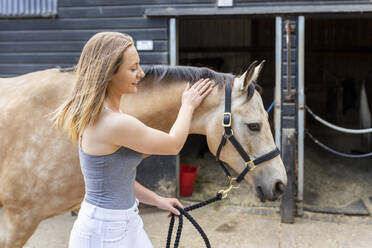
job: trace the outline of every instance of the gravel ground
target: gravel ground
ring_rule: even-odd
[[[364,248],[371,247],[372,241],[372,221],[370,217],[355,217],[305,213],[304,218],[296,218],[295,224],[281,224],[279,215],[272,211],[272,216],[265,216],[252,214],[252,209],[226,204],[221,206],[212,205],[199,210],[195,210],[192,214],[208,235],[212,247],[219,248],[251,248],[255,247],[266,248],[308,248],[312,247],[323,248]],[[29,248],[66,248],[70,231],[73,223],[76,218],[66,214],[52,218],[42,222],[35,233],[24,247]],[[144,221],[146,230],[155,247],[165,247],[166,237],[169,221],[166,212],[148,207],[140,207],[140,213]],[[191,224],[187,222],[184,227],[181,239],[180,248],[196,248],[205,247],[203,241],[196,231],[192,228]]]

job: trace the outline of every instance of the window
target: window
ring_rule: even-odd
[[[39,17],[55,17],[57,14],[57,0],[0,0],[0,18],[18,18]]]

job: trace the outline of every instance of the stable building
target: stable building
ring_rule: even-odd
[[[354,212],[347,207],[357,205],[361,211],[356,213],[369,215],[367,205],[367,213],[360,204],[368,205],[367,199],[372,195],[372,190],[363,191],[364,199],[338,200],[327,202],[320,182],[316,185],[314,170],[330,178],[336,174],[334,187],[348,181],[350,173],[372,174],[367,158],[358,163],[353,160],[320,160],[326,156],[305,137],[305,128],[322,142],[347,153],[368,153],[370,136],[365,134],[363,138],[327,131],[309,115],[305,115],[306,104],[318,115],[332,123],[349,128],[360,128],[361,98],[361,90],[366,87],[365,96],[371,95],[367,89],[372,66],[372,3],[366,0],[350,1],[311,1],[197,0],[33,0],[0,0],[0,77],[11,77],[42,69],[57,67],[72,67],[77,63],[83,46],[92,35],[101,31],[116,31],[130,34],[134,38],[143,64],[161,64],[206,66],[221,72],[242,73],[253,60],[267,60],[258,82],[263,89],[263,100],[266,108],[274,101],[274,109],[270,115],[277,145],[281,149],[283,162],[286,164],[289,182],[280,208],[283,222],[293,222],[295,214],[302,215],[304,210],[349,213]],[[178,167],[181,156],[154,156],[144,161],[138,172],[139,180],[147,182],[147,186],[173,195],[176,191]],[[203,137],[194,137],[188,142],[194,147]],[[310,167],[315,166],[317,170],[306,169],[307,160]],[[355,174],[355,181],[363,175]],[[347,192],[343,187],[337,192]]]

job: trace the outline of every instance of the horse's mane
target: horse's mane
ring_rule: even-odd
[[[192,83],[196,82],[202,78],[208,78],[215,81],[217,85],[221,88],[227,83],[233,84],[234,79],[236,76],[232,74],[228,73],[221,73],[205,67],[180,66],[158,65],[142,65],[141,67],[145,74],[145,78],[142,80],[161,81],[186,81]],[[260,86],[253,82],[248,86],[247,98],[248,102],[251,99],[254,93],[256,88],[260,94],[262,90]],[[69,68],[58,68],[62,72],[74,71],[77,67],[73,67]]]
[[[141,66],[143,70],[146,75],[143,80],[168,81],[168,82],[175,81],[186,81],[192,83],[196,82],[202,78],[208,78],[215,81],[217,85],[221,88],[227,83],[233,84],[234,79],[236,76],[232,74],[226,73],[220,73],[205,67],[180,66],[158,65],[144,65]],[[247,94],[247,100],[250,100],[252,97],[257,86],[257,88],[260,93],[260,87],[254,83],[250,83]]]
[[[215,81],[220,87],[224,86],[227,83],[232,83],[236,75],[225,73],[220,73],[205,67],[180,66],[156,65],[143,65],[142,68],[146,75],[144,80],[167,81],[186,81],[192,83],[196,82],[202,78],[208,78]]]

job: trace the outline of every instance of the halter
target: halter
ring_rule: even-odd
[[[219,191],[226,197],[227,193],[233,188],[239,187],[239,185],[234,185],[234,181],[239,184],[244,178],[247,173],[254,170],[260,164],[274,158],[280,154],[279,148],[276,148],[270,152],[263,155],[253,160],[250,157],[245,151],[244,149],[234,136],[234,133],[231,126],[232,122],[231,103],[231,86],[228,82],[225,87],[225,111],[223,115],[222,124],[224,128],[224,132],[217,151],[216,155],[216,159],[224,171],[226,175],[230,180],[230,186],[225,190]],[[221,151],[227,140],[231,142],[244,161],[245,169],[239,174],[237,178],[232,177],[224,163],[220,159],[220,155]]]

